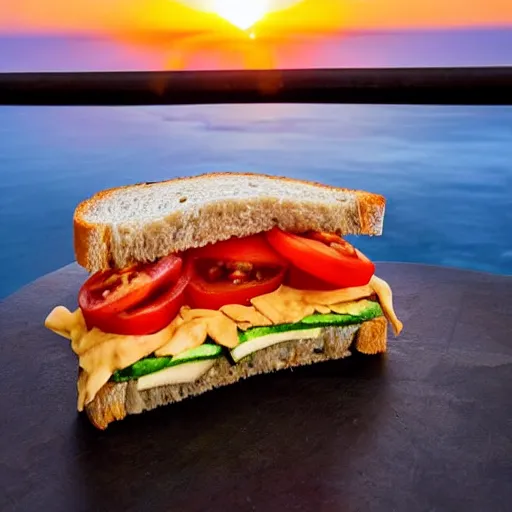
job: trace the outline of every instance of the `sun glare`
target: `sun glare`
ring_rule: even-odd
[[[213,10],[220,16],[235,26],[243,30],[247,30],[264,17],[270,11],[270,0],[214,0],[213,5]]]

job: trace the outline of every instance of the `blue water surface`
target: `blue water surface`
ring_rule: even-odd
[[[252,171],[318,180],[332,185],[369,190],[385,195],[388,201],[383,237],[351,239],[373,259],[437,264],[512,275],[512,108],[490,107],[325,106],[317,105],[234,105],[230,106],[86,108],[0,107],[0,297],[5,297],[33,279],[73,261],[72,216],[77,203],[102,188],[212,171]]]

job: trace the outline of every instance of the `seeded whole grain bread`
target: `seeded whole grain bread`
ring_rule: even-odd
[[[381,235],[385,208],[385,197],[367,192],[344,189],[311,182],[259,174],[212,173],[192,177],[182,178],[156,183],[133,185],[101,191],[78,205],[74,217],[74,243],[77,262],[91,272],[109,268],[123,268],[134,262],[153,261],[170,253],[198,247],[233,237],[241,237],[269,230],[275,226],[291,232],[303,232],[309,230],[333,232],[343,235],[350,234]]]
[[[385,352],[387,347],[387,321],[383,316],[363,323],[345,327],[325,327],[320,337],[283,342],[254,353],[236,364],[232,364],[222,356],[209,371],[194,383],[166,385],[141,391],[137,390],[137,380],[120,383],[108,382],[98,393],[92,402],[87,405],[85,409],[88,418],[95,427],[103,430],[112,422],[123,419],[128,415],[141,413],[165,405],[180,401],[188,397],[196,396],[215,388],[221,387],[258,374],[268,373],[284,369],[348,357],[351,349],[367,354],[375,354]]]

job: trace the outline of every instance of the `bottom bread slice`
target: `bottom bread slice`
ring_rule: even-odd
[[[93,425],[103,430],[113,421],[120,420],[131,414],[137,414],[190,397],[199,395],[207,391],[236,382],[247,377],[279,370],[347,357],[351,354],[350,348],[366,354],[374,354],[386,351],[387,339],[387,321],[383,316],[360,324],[343,327],[325,327],[319,337],[283,342],[256,352],[233,365],[226,357],[219,358],[211,369],[196,381],[191,383],[166,385],[144,390],[137,390],[137,380],[119,383],[109,382],[100,390],[92,402],[85,407],[86,414]]]

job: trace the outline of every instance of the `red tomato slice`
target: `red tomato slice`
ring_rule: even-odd
[[[183,261],[179,256],[169,255],[154,263],[135,265],[126,269],[102,271],[95,273],[83,284],[79,292],[78,302],[82,311],[95,315],[115,315],[139,304],[149,297],[166,284],[176,281],[180,275]]]
[[[269,244],[263,234],[258,234],[241,238],[235,238],[235,237],[199,248],[188,251],[188,255],[193,259],[206,259],[228,261],[239,261],[250,262],[254,264],[281,267],[286,266],[286,262]]]
[[[356,248],[353,255],[347,246],[353,249],[348,243],[341,239],[343,243],[341,248],[334,248],[321,241],[302,236],[285,232],[276,227],[265,234],[271,246],[294,266],[307,273],[317,278],[342,288],[366,285],[370,280],[375,270],[374,264]]]
[[[325,291],[334,290],[340,288],[337,285],[324,281],[293,266],[290,266],[284,281],[284,284],[293,288],[303,290],[308,290]]]
[[[144,335],[156,333],[170,324],[184,304],[184,292],[190,280],[190,276],[184,273],[177,282],[160,294],[135,308],[115,315],[94,317],[94,325],[105,332],[129,335]]]
[[[356,256],[356,251],[353,246],[338,235],[330,233],[318,232],[308,232],[303,235],[307,238],[319,241],[333,248],[338,252],[342,253],[348,256]]]
[[[80,289],[78,301],[88,328],[96,327],[106,332],[117,334],[130,334],[137,335],[155,333],[170,323],[183,303],[183,292],[191,277],[186,274],[180,277],[183,263],[182,259],[174,255],[170,255],[153,264],[140,264],[120,271],[114,270],[99,272],[90,277]]]
[[[231,304],[250,305],[250,300],[255,297],[274,291],[282,284],[285,272],[285,268],[279,268],[277,272],[267,279],[260,281],[250,281],[246,283],[234,284],[228,281],[208,282],[199,275],[199,273],[192,269],[192,277],[186,291],[187,302],[192,308],[210,309],[217,310],[226,305]]]

